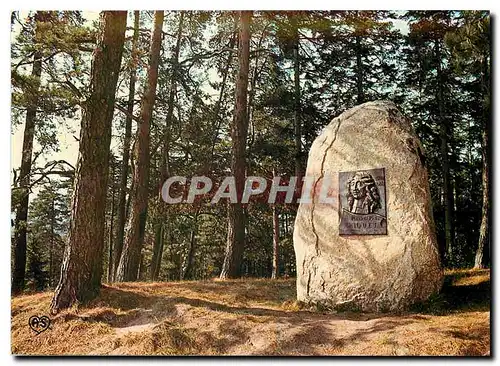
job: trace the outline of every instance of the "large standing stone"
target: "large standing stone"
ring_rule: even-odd
[[[294,230],[294,243],[297,265],[297,299],[307,303],[321,303],[339,308],[367,311],[391,311],[404,309],[413,303],[422,301],[440,290],[443,280],[433,221],[428,177],[421,144],[408,119],[401,114],[392,102],[376,101],[363,104],[349,110],[333,120],[314,141],[309,154],[306,176],[314,176],[311,192],[311,203],[301,203],[298,210]],[[366,227],[364,234],[350,234],[348,228],[339,233],[340,213],[358,217],[362,221],[373,213],[375,230]],[[330,179],[328,197],[334,198],[333,203],[320,203],[320,187]],[[339,192],[339,172],[342,185]],[[362,199],[368,196],[369,190],[371,199]],[[351,191],[350,198],[345,196]]]

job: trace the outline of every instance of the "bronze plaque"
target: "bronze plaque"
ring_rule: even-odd
[[[386,202],[385,171],[384,167],[376,169],[364,170],[346,172],[339,172],[339,201],[340,205],[339,210],[340,215],[339,232],[340,235],[387,235],[387,217]]]

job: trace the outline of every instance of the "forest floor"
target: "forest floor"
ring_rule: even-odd
[[[442,294],[408,312],[380,314],[345,312],[337,313],[300,309],[295,300],[295,279],[254,279],[112,284],[103,286],[100,297],[87,305],[64,311],[54,316],[49,315],[48,310],[52,294],[48,292],[13,297],[11,316],[12,354],[24,355],[390,355],[462,355],[473,356],[490,355],[490,275],[488,270],[456,270],[447,272]],[[38,335],[28,327],[28,319],[34,315],[51,317],[50,328]]]

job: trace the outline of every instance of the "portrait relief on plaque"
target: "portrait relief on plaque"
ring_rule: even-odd
[[[339,196],[340,208],[339,235],[387,235],[387,214],[386,201],[385,168],[376,168],[378,169],[362,170],[347,172],[339,172]]]

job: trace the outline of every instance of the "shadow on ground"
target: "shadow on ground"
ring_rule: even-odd
[[[472,270],[470,271],[452,272],[445,275],[443,287],[440,293],[430,298],[425,302],[414,305],[411,310],[423,314],[444,315],[459,311],[489,311],[491,303],[491,287],[489,275],[489,270]]]
[[[127,325],[136,318],[141,318],[143,322],[149,322],[148,312],[156,318],[177,317],[177,305],[187,305],[194,308],[200,308],[212,311],[238,315],[247,315],[259,317],[272,317],[275,321],[296,324],[304,322],[308,319],[319,319],[326,314],[340,320],[355,320],[362,321],[390,317],[397,314],[386,313],[382,314],[351,312],[330,313],[326,311],[298,310],[289,311],[282,308],[281,303],[294,301],[295,292],[290,290],[291,280],[274,283],[275,291],[258,291],[263,287],[270,284],[263,281],[250,280],[243,287],[231,282],[209,281],[169,283],[121,284],[114,286],[103,286],[100,297],[87,305],[86,309],[99,308],[103,311],[88,315],[67,314],[64,319],[79,318],[83,320],[107,323],[114,327]],[[445,315],[459,311],[489,311],[491,298],[489,272],[484,270],[453,273],[446,274],[442,291],[425,302],[413,305],[410,312],[417,321],[420,315]],[[197,293],[215,297],[219,292],[226,293],[232,291],[237,301],[232,302],[211,300],[198,297],[179,296],[177,289],[187,289]],[[262,306],[245,304],[250,298]],[[477,279],[479,275],[485,277],[480,281],[466,281],[470,279]],[[269,303],[277,305],[264,307],[261,305]],[[117,314],[115,309],[123,312]]]
[[[67,354],[71,353],[122,354],[178,354],[216,355],[229,354],[267,355],[425,355],[483,355],[488,353],[490,336],[489,313],[491,295],[489,271],[448,271],[441,293],[403,313],[332,312],[325,309],[303,309],[295,300],[295,279],[270,280],[258,279],[195,281],[159,283],[116,283],[103,286],[100,296],[86,305],[64,311],[52,318],[54,330],[34,339],[25,330],[29,316],[40,313],[50,302],[50,293],[12,298],[12,344],[16,354]]]

